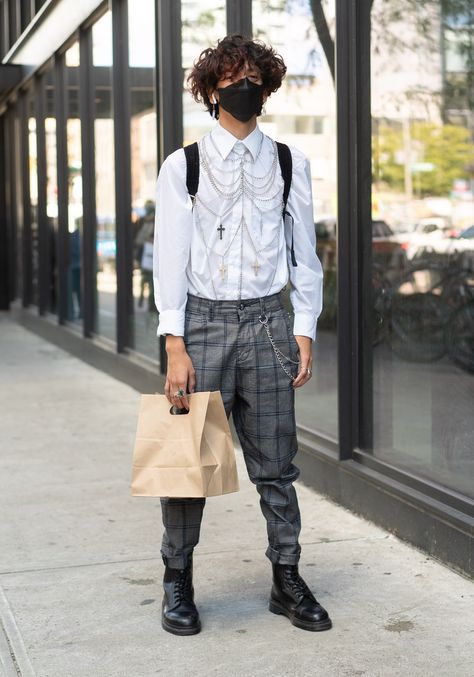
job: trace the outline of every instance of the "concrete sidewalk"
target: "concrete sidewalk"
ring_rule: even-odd
[[[159,499],[131,498],[129,487],[131,456],[138,406],[137,392],[31,334],[1,314],[0,319],[0,441],[0,613],[4,630],[0,634],[0,674],[9,677],[126,677],[227,675],[240,676],[369,676],[472,677],[474,673],[474,589],[472,583],[366,521],[298,484],[303,523],[301,572],[333,619],[333,630],[317,633],[303,632],[267,610],[271,568],[264,555],[266,532],[255,489],[247,479],[240,458],[241,492],[207,501],[200,545],[195,554],[195,588],[203,625],[201,635],[179,638],[160,630],[162,562],[159,553],[161,522]]]

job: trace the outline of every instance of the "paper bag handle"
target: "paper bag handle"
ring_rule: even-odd
[[[185,415],[189,413],[189,410],[185,408],[181,408],[176,406],[177,405],[172,405],[169,411],[170,414],[174,416],[177,415]]]

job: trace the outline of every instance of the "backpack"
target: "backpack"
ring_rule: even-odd
[[[292,180],[292,156],[289,147],[284,143],[276,142],[280,167],[282,176],[284,182],[283,193],[283,200],[282,218],[289,217],[292,223],[291,252],[291,259],[293,267],[297,266],[294,249],[293,233],[294,227],[294,220],[292,216],[286,209],[289,194]],[[199,152],[198,143],[195,142],[184,147],[187,168],[186,175],[186,184],[188,193],[193,201],[193,205],[198,190],[200,169]]]

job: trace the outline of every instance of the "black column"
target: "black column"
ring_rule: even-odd
[[[18,219],[16,199],[17,185],[16,187],[17,173],[16,175],[17,141],[15,131],[15,121],[17,108],[16,105],[9,110],[6,119],[6,140],[8,148],[7,163],[7,175],[8,173],[7,188],[10,194],[7,196],[9,227],[9,286],[10,300],[12,301],[17,297],[18,291],[18,252]]]
[[[373,449],[373,310],[374,304],[372,278],[373,263],[372,258],[372,142],[371,97],[371,23],[370,19],[372,0],[356,3],[357,9],[358,41],[358,69],[356,86],[358,93],[358,141],[359,247],[359,327],[359,447],[368,451]]]
[[[372,427],[371,340],[365,333],[370,326],[371,254],[371,163],[370,112],[370,0],[357,2],[336,1],[336,73],[337,115],[338,199],[338,366],[339,427],[340,459],[352,458],[352,448],[370,445]]]
[[[45,127],[45,98],[44,75],[38,75],[35,81],[35,96],[37,160],[38,194],[37,208],[38,238],[38,302],[39,314],[43,315],[50,310],[50,270],[51,266],[50,251],[50,242],[47,212],[47,173]]]
[[[57,247],[58,283],[58,321],[62,326],[68,318],[68,295],[69,281],[68,277],[69,263],[68,201],[68,169],[67,146],[66,94],[65,79],[65,66],[64,53],[55,57],[55,75],[54,100],[56,123],[56,143],[57,157],[58,221]]]
[[[183,145],[183,93],[182,88],[183,78],[182,55],[181,20],[181,2],[173,0],[157,0],[156,8],[157,44],[157,60],[156,64],[157,80],[157,110],[159,122],[158,150],[159,156],[158,167],[169,154]],[[161,336],[159,340],[160,368],[161,373],[166,373],[167,364],[165,346],[165,339]]]
[[[116,309],[117,331],[117,352],[123,352],[126,347],[131,345],[131,318],[133,310],[132,272],[133,266],[133,243],[131,221],[131,162],[130,139],[130,97],[128,51],[128,23],[127,2],[123,0],[112,0],[113,60],[113,97],[115,160],[116,245],[117,305]]]
[[[29,150],[29,134],[28,119],[29,115],[28,106],[28,92],[22,92],[20,100],[20,147],[19,151],[20,159],[21,192],[22,210],[23,217],[22,222],[22,302],[23,307],[28,307],[32,301],[32,244],[31,221]]]
[[[252,0],[227,0],[226,8],[227,18],[227,34],[239,33],[246,37],[252,37]]]
[[[159,93],[160,141],[160,165],[171,152],[183,146],[183,111],[182,90],[183,74],[181,52],[181,2],[174,0],[157,0],[158,17],[157,22],[159,31],[158,35],[159,57],[157,66],[159,70]]]
[[[83,332],[85,337],[91,337],[95,329],[96,305],[96,229],[95,184],[94,142],[94,96],[92,54],[92,32],[90,27],[80,32],[79,105],[79,112],[81,124],[82,187],[83,195],[82,261],[83,307]]]
[[[7,151],[5,143],[6,139],[5,126],[6,128],[6,114],[0,116],[0,205],[4,206],[0,209],[0,310],[9,310],[10,306],[9,273],[9,244],[8,231],[6,203],[6,159]]]
[[[160,14],[159,5],[161,0],[155,0],[155,70],[154,74],[155,78],[155,101],[156,115],[157,167],[159,167],[162,161],[161,142],[162,133],[161,130],[161,86],[160,65],[161,61],[160,26]]]

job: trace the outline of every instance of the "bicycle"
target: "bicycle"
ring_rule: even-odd
[[[474,271],[462,266],[460,260],[453,257],[447,261],[419,260],[402,274],[394,284],[390,283],[380,269],[375,269],[373,277],[374,299],[374,345],[386,339],[394,352],[409,361],[432,362],[440,359],[447,353],[452,361],[468,372],[474,372]]]

